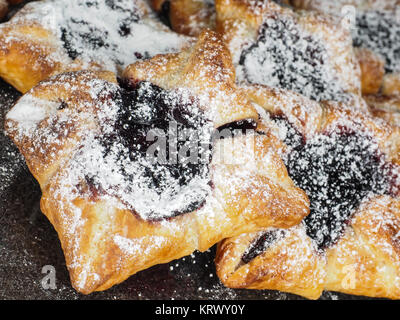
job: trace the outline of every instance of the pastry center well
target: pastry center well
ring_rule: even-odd
[[[286,17],[268,16],[260,28],[257,41],[244,50],[240,56],[238,78],[242,77],[250,83],[257,83],[290,90],[297,92],[314,100],[330,100],[341,101],[345,100],[344,92],[332,71],[332,67],[329,65],[327,53],[322,43],[306,32],[301,30],[292,17]]]

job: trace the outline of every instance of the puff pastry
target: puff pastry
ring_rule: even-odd
[[[215,29],[215,24],[216,14],[213,0],[151,0],[152,7],[163,17],[173,30],[179,33],[192,36],[198,36],[204,28]]]
[[[158,55],[152,59],[130,65],[123,74],[123,87],[119,86],[111,72],[83,71],[64,73],[43,81],[22,97],[6,116],[6,131],[22,152],[31,171],[40,184],[42,192],[41,209],[55,227],[60,239],[73,286],[82,293],[104,290],[124,280],[132,274],[156,264],[165,263],[189,254],[197,249],[203,251],[224,238],[258,230],[270,226],[287,228],[299,223],[309,212],[308,198],[289,178],[283,162],[274,149],[275,138],[252,133],[244,134],[242,128],[253,128],[258,115],[252,105],[234,84],[234,72],[228,51],[216,33],[203,32],[194,46],[175,54]],[[187,161],[187,145],[181,143],[181,131],[199,146],[198,163]],[[173,124],[179,129],[176,142],[163,154],[162,134]],[[210,149],[210,129],[228,130],[231,123],[240,129],[238,134],[216,138]],[[178,146],[178,161],[170,161],[176,153],[173,146]],[[175,136],[169,132],[168,145]]]
[[[286,230],[273,228],[224,240],[218,246],[216,261],[217,274],[226,286],[235,288],[272,289],[293,293],[317,300],[324,289],[352,294],[400,299],[400,252],[398,247],[400,226],[400,131],[398,127],[343,103],[331,102],[317,103],[291,92],[260,86],[246,87],[249,96],[260,108],[260,113],[267,111],[263,118],[268,122],[267,128],[276,123],[276,134],[288,147],[282,150],[286,154],[285,161],[290,176],[310,197],[310,213],[301,224]]]
[[[386,74],[383,79],[382,90],[381,90],[383,95],[400,95],[400,73],[393,73],[389,74]]]
[[[294,91],[318,101],[325,100],[346,101],[351,95],[360,95],[360,74],[359,65],[353,51],[351,34],[332,17],[314,12],[297,12],[269,1],[227,0],[216,0],[217,20],[217,30],[222,34],[232,54],[237,73],[238,83],[262,84]]]
[[[361,86],[363,95],[374,94],[380,92],[385,74],[385,68],[384,70],[385,62],[381,56],[377,55],[370,50],[365,48],[355,48],[355,53],[358,60],[360,64],[361,76]]]
[[[341,19],[349,14],[354,15],[355,25],[352,29],[352,33],[354,46],[368,48],[385,59],[385,69],[387,73],[400,72],[400,18],[399,13],[400,1],[396,0],[364,0],[360,1],[356,0],[342,0],[338,1],[318,0],[291,0],[291,4],[298,8],[315,10],[328,13],[337,16]],[[345,6],[350,9],[348,11]]]
[[[154,17],[145,1],[139,0],[108,1],[104,0],[45,0],[28,3],[8,22],[0,25],[0,76],[20,91],[25,92],[43,79],[61,72],[85,69],[98,70],[108,70],[119,74],[129,63],[161,53],[176,52],[186,45],[190,39],[172,32]]]
[[[391,96],[376,94],[378,95],[369,95],[363,96],[368,105],[371,112],[374,116],[379,117],[384,119],[390,123],[395,126],[400,126],[400,96],[396,95],[391,95]]]

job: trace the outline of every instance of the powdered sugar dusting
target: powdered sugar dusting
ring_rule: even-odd
[[[335,48],[330,46],[323,34],[327,28],[323,32],[319,30],[310,32],[301,24],[299,17],[289,9],[285,9],[285,11],[268,13],[264,17],[256,39],[241,39],[242,46],[234,51],[241,50],[241,55],[235,52],[237,67],[237,79],[239,83],[253,83],[291,90],[302,94],[317,101],[324,100],[349,101],[348,93],[355,89],[351,86],[356,77],[349,63],[349,51],[351,54],[351,43],[344,43],[346,49],[335,53]],[[341,40],[345,39],[339,24],[335,25],[329,20]],[[309,19],[314,19],[314,23],[324,23],[328,21],[311,15]],[[343,68],[343,75],[339,75],[339,68]],[[337,36],[332,31],[331,40]]]
[[[48,30],[55,36],[54,45],[60,48],[48,56],[49,61],[61,61],[65,64],[70,64],[72,60],[77,58],[88,66],[96,65],[101,68],[120,73],[127,65],[140,59],[148,58],[160,53],[176,52],[188,42],[189,38],[171,32],[160,24],[155,18],[145,3],[140,0],[123,0],[119,1],[109,0],[46,0],[37,2],[29,3],[10,22],[16,24],[27,24],[38,23]],[[30,36],[11,33],[6,41],[20,40]]]
[[[148,254],[148,251],[160,247],[165,243],[166,239],[162,237],[152,236],[148,236],[148,240],[152,245],[147,247],[143,246],[143,242],[139,238],[137,241],[123,237],[119,235],[114,235],[114,241],[125,254],[133,256],[144,255]]]

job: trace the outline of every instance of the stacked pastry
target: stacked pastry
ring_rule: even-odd
[[[343,20],[341,8],[349,8],[350,0],[326,11],[322,1],[290,1],[219,0],[215,2],[196,0],[152,1],[150,6],[142,0],[45,0],[29,3],[8,21],[0,25],[0,76],[24,94],[7,115],[6,130],[20,150],[42,190],[41,209],[56,229],[62,245],[73,286],[82,293],[105,290],[141,270],[185,256],[196,250],[203,251],[218,243],[216,262],[217,274],[225,285],[233,288],[276,289],[316,299],[324,289],[378,297],[400,298],[400,135],[399,118],[400,22],[396,12],[396,1],[387,1],[377,8],[373,1],[354,3],[356,27]]]

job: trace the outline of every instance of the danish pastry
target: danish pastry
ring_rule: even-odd
[[[326,0],[292,0],[291,4],[298,8],[316,10],[338,16],[341,18],[346,15],[346,11],[343,6],[351,6],[355,9],[351,12],[355,19],[352,33],[354,46],[367,48],[383,57],[385,61],[385,70],[387,73],[400,72],[400,1],[396,0],[382,0],[384,1],[368,0],[359,1],[353,0],[328,1]]]
[[[151,0],[152,6],[165,20],[168,25],[175,31],[179,33],[191,36],[198,36],[204,28],[215,29],[215,21],[216,17],[214,4],[214,0]]]
[[[237,80],[239,84],[261,84],[294,91],[318,101],[323,100],[346,101],[354,95],[361,95],[359,66],[353,50],[351,34],[345,28],[332,17],[314,12],[297,12],[270,1],[224,0],[216,0],[217,22],[217,29],[223,36],[232,54],[237,73]]]
[[[313,299],[318,298],[324,289],[359,295],[378,297],[400,298],[400,254],[398,247],[400,224],[400,129],[344,103],[334,102],[315,102],[291,92],[260,86],[251,86],[245,89],[253,101],[266,113],[263,121],[276,123],[276,135],[288,146],[284,158],[290,176],[300,188],[306,191],[310,200],[310,213],[300,225],[286,230],[273,228],[224,240],[218,247],[216,259],[217,272],[223,283],[229,287],[259,289],[275,289],[293,293]]]
[[[106,70],[119,73],[130,63],[140,59],[152,57],[156,54],[180,51],[183,46],[188,44],[189,39],[172,32],[154,17],[145,2],[141,0],[124,0],[118,1],[110,0],[45,0],[28,3],[8,22],[0,25],[0,76],[20,91],[24,93],[40,81],[60,72],[84,69],[99,70]]]
[[[60,74],[43,81],[22,97],[6,116],[6,131],[22,152],[31,171],[40,184],[42,192],[41,209],[55,227],[62,245],[73,286],[82,293],[104,290],[145,268],[185,256],[197,249],[202,251],[225,238],[271,226],[285,228],[298,224],[309,212],[308,198],[289,178],[283,162],[274,149],[275,138],[246,131],[253,127],[259,116],[252,105],[235,86],[233,69],[228,51],[215,33],[203,32],[194,46],[175,54],[158,55],[151,59],[130,65],[123,73],[122,88],[110,72],[79,71]]]

